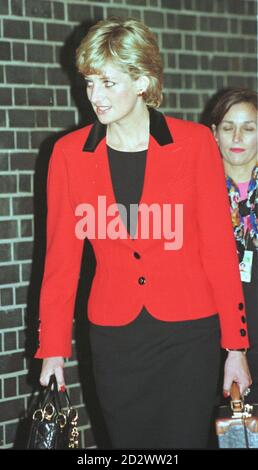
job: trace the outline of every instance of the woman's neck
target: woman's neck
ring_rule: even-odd
[[[107,127],[107,145],[117,150],[124,151],[139,151],[148,149],[149,137],[149,113],[146,105],[145,104],[138,108],[134,110],[128,115],[123,119],[117,122],[109,124]]]
[[[254,168],[255,164],[257,164],[257,160],[255,159],[252,160],[248,163],[242,166],[240,166],[232,165],[223,159],[223,162],[226,175],[233,179],[236,184],[246,182],[250,180],[253,168]]]

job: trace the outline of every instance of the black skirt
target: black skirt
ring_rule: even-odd
[[[196,320],[176,322],[163,321],[155,318],[144,308],[134,321],[124,326],[101,326],[90,323],[90,339],[97,392],[110,436],[113,448],[126,449],[130,448],[153,449],[206,448],[216,397],[220,357],[220,333],[218,315]]]

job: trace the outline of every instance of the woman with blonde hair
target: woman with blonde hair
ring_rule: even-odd
[[[227,394],[233,381],[238,381],[242,394],[251,382],[244,352],[249,345],[245,319],[245,308],[224,181],[223,168],[217,147],[210,130],[201,125],[165,116],[156,110],[162,99],[162,62],[156,38],[146,25],[136,20],[111,18],[99,22],[92,27],[77,50],[77,67],[84,77],[87,95],[97,116],[95,123],[62,137],[56,144],[50,161],[48,184],[47,252],[40,301],[40,318],[39,347],[35,357],[44,359],[40,381],[45,386],[51,374],[55,374],[60,387],[64,387],[64,358],[71,355],[72,319],[84,237],[89,238],[95,253],[97,266],[88,305],[89,331],[97,392],[110,436],[113,448],[206,448],[215,399],[218,376],[220,346],[229,350],[225,366],[224,390]],[[212,212],[218,222],[214,227],[207,223],[207,215]],[[223,251],[222,259],[217,256],[218,243]],[[221,226],[227,229],[222,235]]]

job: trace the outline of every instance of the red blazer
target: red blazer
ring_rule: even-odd
[[[177,250],[164,250],[165,238],[157,239],[152,236],[148,239],[116,239],[92,239],[97,265],[88,305],[88,316],[90,321],[99,325],[124,325],[133,321],[139,314],[143,305],[157,319],[168,321],[178,321],[202,318],[218,313],[221,327],[221,345],[225,348],[248,348],[248,340],[244,301],[232,228],[223,165],[214,139],[209,129],[202,125],[164,116],[158,111],[150,110],[150,137],[141,203],[183,204],[183,246]],[[47,186],[48,209],[47,222],[47,248],[44,274],[40,298],[40,318],[39,347],[35,357],[71,356],[71,345],[73,314],[84,241],[75,236],[75,224],[82,218],[75,215],[76,206],[82,203],[92,204],[97,214],[98,196],[106,196],[106,205],[115,204],[106,146],[106,127],[98,122],[70,133],[56,143],[50,161]]]

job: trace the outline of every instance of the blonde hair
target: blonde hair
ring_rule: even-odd
[[[81,42],[76,52],[76,64],[79,71],[82,75],[96,74],[100,73],[106,61],[110,60],[128,74],[135,80],[141,76],[146,75],[149,79],[149,84],[147,90],[143,94],[143,98],[148,106],[153,107],[159,107],[162,101],[162,89],[163,69],[161,56],[155,35],[151,32],[147,26],[137,20],[129,18],[125,20],[118,18],[111,18],[100,21],[90,28],[89,32]]]

